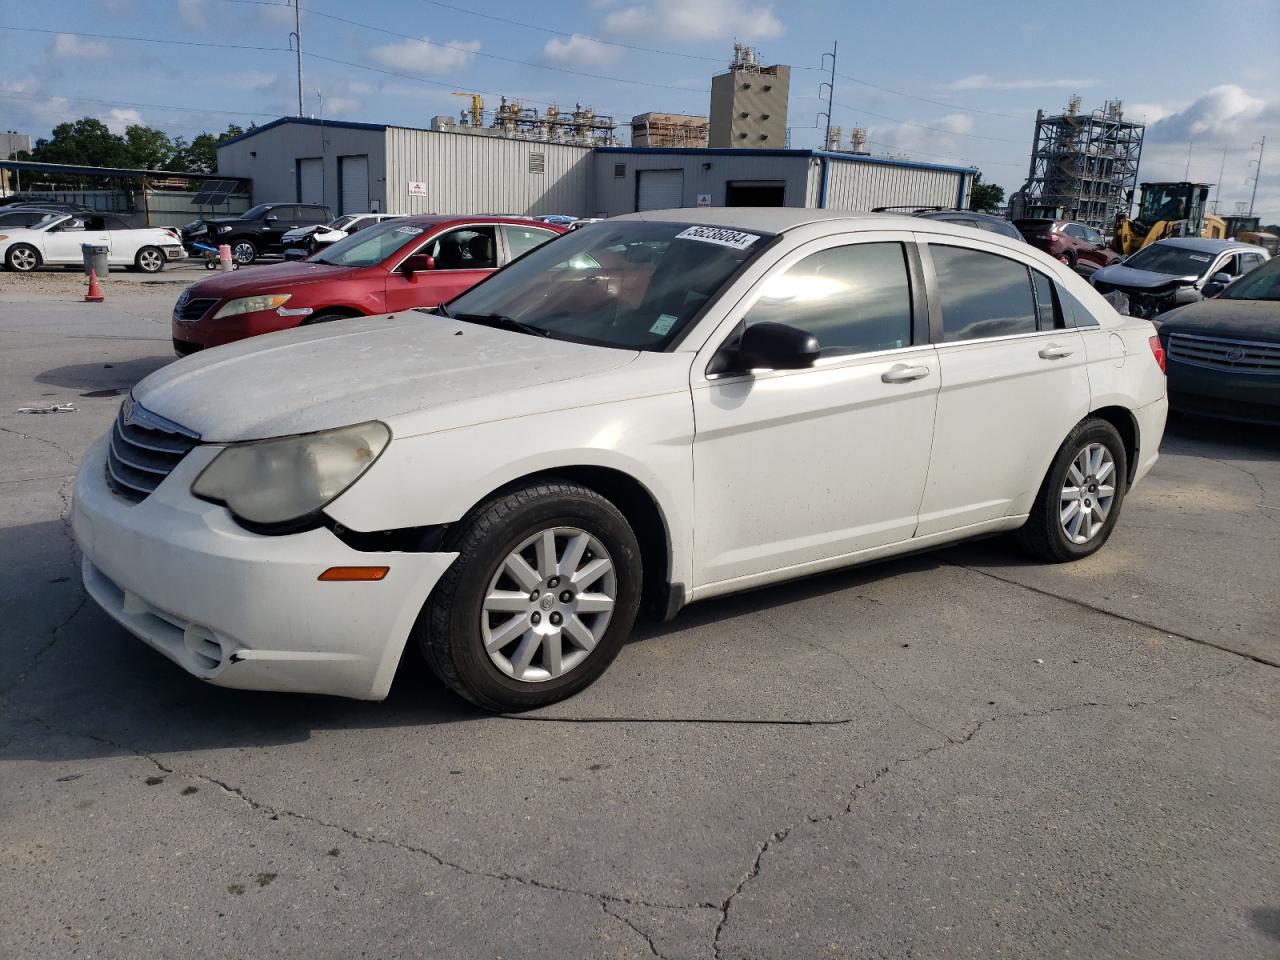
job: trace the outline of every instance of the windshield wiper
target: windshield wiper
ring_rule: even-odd
[[[501,314],[477,314],[461,313],[452,316],[452,318],[474,323],[481,325],[544,337],[550,336],[550,331]]]

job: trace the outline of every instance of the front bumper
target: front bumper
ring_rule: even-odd
[[[1280,425],[1280,376],[1246,373],[1235,373],[1186,362],[1170,357],[1166,360],[1170,403],[1175,411],[1240,422]]]
[[[195,499],[188,491],[195,477],[221,448],[213,445],[195,447],[147,499],[135,504],[116,496],[105,483],[105,436],[87,453],[75,481],[72,526],[82,553],[85,590],[113,619],[193,675],[214,684],[234,688],[338,695],[361,699],[385,698],[405,645],[424,601],[457,554],[356,551],[324,528],[286,536],[260,536],[240,529],[223,507]],[[391,570],[380,582],[319,582],[316,577],[328,567],[347,565],[386,565]]]

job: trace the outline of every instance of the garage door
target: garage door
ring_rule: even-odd
[[[683,207],[683,170],[644,170],[637,172],[637,199],[636,210],[641,211]]]
[[[320,158],[307,158],[298,160],[298,192],[297,201],[305,203],[323,204],[323,182],[321,162]]]
[[[341,206],[340,214],[369,212],[369,187],[368,156],[340,157]]]

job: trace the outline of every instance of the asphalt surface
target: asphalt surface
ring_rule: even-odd
[[[169,361],[167,314],[182,284],[111,275],[105,304],[85,305],[75,276],[0,277],[0,957],[602,957],[606,958],[1003,957],[1277,958],[1280,950],[1280,433],[1174,421],[1154,474],[1129,497],[1114,539],[1097,557],[1071,566],[1033,566],[993,540],[693,606],[668,625],[647,624],[597,685],[574,700],[521,719],[483,716],[451,696],[416,662],[406,662],[386,703],[226,691],[201,684],[115,626],[84,597],[66,517],[72,473],[83,449],[107,427],[129,385]],[[17,414],[18,407],[67,402],[75,413]]]

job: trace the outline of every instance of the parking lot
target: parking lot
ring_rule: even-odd
[[[690,606],[669,624],[647,623],[600,681],[577,698],[521,717],[484,715],[452,696],[411,656],[384,703],[231,691],[202,684],[116,626],[83,593],[67,518],[72,476],[83,450],[107,428],[129,386],[172,359],[168,316],[178,292],[205,273],[196,263],[149,278],[113,272],[102,304],[87,304],[76,273],[0,274],[0,794],[0,956],[793,958],[800,957],[1277,957],[1280,945],[1280,432],[1174,419],[1152,475],[1134,491],[1108,547],[1076,565],[1033,566],[996,539]],[[75,411],[38,415],[17,411],[69,403]]]

